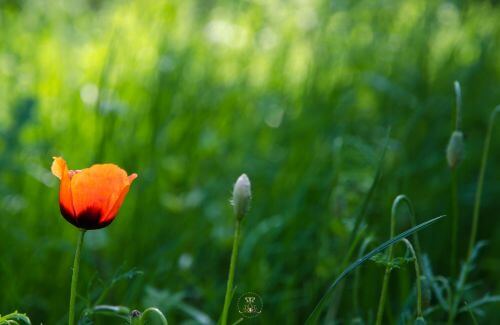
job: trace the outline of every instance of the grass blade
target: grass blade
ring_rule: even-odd
[[[335,280],[330,286],[327,290],[306,321],[308,325],[316,324],[320,314],[324,306],[327,301],[331,296],[337,284],[351,272],[358,267],[375,255],[381,252],[390,246],[407,237],[427,227],[441,219],[445,216],[440,216],[422,223],[403,232],[391,239],[385,242],[374,249],[347,267]]]

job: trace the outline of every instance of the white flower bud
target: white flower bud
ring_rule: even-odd
[[[233,206],[234,211],[237,218],[241,220],[245,216],[248,211],[250,206],[251,196],[251,185],[249,179],[246,174],[242,174],[237,180],[234,186],[233,190],[233,194],[231,202]]]
[[[454,131],[449,141],[446,151],[447,160],[450,168],[454,168],[462,161],[464,153],[464,146],[463,133],[460,131]]]

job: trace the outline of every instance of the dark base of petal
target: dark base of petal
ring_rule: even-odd
[[[111,223],[113,219],[110,220],[102,223],[101,219],[102,215],[100,209],[90,207],[80,213],[75,217],[72,213],[67,210],[60,204],[60,210],[63,217],[69,222],[80,229],[91,230],[99,229],[105,227]]]

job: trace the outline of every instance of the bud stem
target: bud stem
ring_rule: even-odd
[[[458,179],[457,170],[458,164],[462,158],[456,162],[456,166],[451,167],[451,178],[452,202],[452,224],[451,231],[452,250],[450,256],[450,267],[451,275],[454,275],[457,263],[457,237],[459,217],[458,196]],[[460,83],[458,81],[454,81],[454,87],[456,99],[456,105],[455,126],[453,131],[461,131],[462,123],[462,96]],[[452,152],[455,150],[457,149],[453,149]]]
[[[414,263],[416,276],[417,300],[417,318],[423,318],[422,307],[422,292],[420,280],[420,268],[417,255],[410,241],[405,238],[402,241],[406,244],[412,255],[414,259]]]
[[[456,168],[451,170],[451,179],[452,201],[452,226],[451,230],[452,234],[451,239],[450,269],[450,273],[453,277],[456,273],[457,259],[457,244],[459,217],[458,194],[458,173]]]
[[[77,287],[79,272],[79,268],[81,248],[84,240],[85,230],[81,229],[79,238],[76,249],[73,267],[70,296],[69,309],[69,322],[68,320],[69,325],[75,325],[75,303]]]
[[[392,270],[390,264],[392,260],[393,252],[392,246],[388,248],[388,263],[385,270],[383,281],[381,294],[379,300],[379,304],[376,319],[376,324],[378,325],[382,324],[383,311],[385,304],[387,294],[390,275]],[[396,222],[397,209],[401,203],[406,203],[410,214],[410,219],[412,226],[416,225],[415,215],[413,205],[410,200],[407,196],[402,194],[397,196],[393,202],[391,211],[390,232],[390,240],[394,237]],[[419,241],[418,236],[414,233],[414,238],[417,250],[415,255],[418,259],[421,254]]]
[[[237,257],[238,253],[238,249],[240,234],[240,229],[241,221],[237,217],[236,221],[234,235],[232,253],[230,263],[229,273],[228,275],[227,286],[224,303],[221,319],[221,325],[227,325],[228,312],[230,306],[233,293],[233,283]]]
[[[454,84],[455,93],[456,97],[456,119],[455,130],[461,130],[462,118],[462,97],[460,83],[457,81],[455,81]]]

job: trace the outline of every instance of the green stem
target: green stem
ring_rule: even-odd
[[[240,225],[241,221],[237,218],[236,222],[233,243],[232,253],[230,263],[229,273],[228,275],[227,286],[224,303],[223,310],[221,318],[221,325],[227,325],[227,321],[228,313],[231,302],[233,287],[233,283],[237,257],[238,253],[238,249],[240,233]]]
[[[458,177],[456,168],[452,168],[452,179],[451,181],[452,193],[452,251],[450,257],[451,258],[450,263],[450,274],[454,275],[456,269],[457,263],[457,237],[459,217],[458,196]],[[457,81],[454,82],[454,87],[456,99],[456,105],[455,124],[454,131],[461,131],[462,123],[462,95],[460,83]]]
[[[457,169],[455,168],[451,170],[452,176],[451,184],[452,196],[452,234],[451,238],[450,273],[452,276],[455,274],[457,263],[457,238],[459,218],[458,197],[458,180]]]
[[[410,242],[410,241],[405,238],[401,240],[407,245],[407,246],[413,256],[414,260],[415,269],[416,277],[417,299],[417,318],[423,318],[422,307],[422,292],[420,278],[420,268],[418,260],[418,258],[413,247]]]
[[[461,293],[466,282],[468,273],[469,263],[471,263],[473,255],[477,232],[480,206],[487,160],[488,160],[489,150],[494,122],[495,120],[496,114],[500,112],[500,106],[497,106],[492,112],[490,116],[488,128],[483,150],[477,188],[476,192],[474,205],[472,226],[470,236],[467,260],[462,269],[457,286],[457,293],[449,310],[448,320],[447,324],[453,324],[461,297]]]
[[[393,247],[391,245],[388,249],[388,263],[386,267],[384,275],[383,282],[378,308],[376,319],[376,325],[380,325],[382,323],[383,311],[385,304],[391,270],[389,263],[391,262],[392,258]],[[400,195],[394,200],[391,211],[390,228],[390,239],[394,238],[395,226],[395,217],[397,209],[398,204],[400,200]]]
[[[393,252],[392,246],[388,248],[388,264],[385,271],[384,276],[381,294],[380,296],[379,303],[376,320],[376,324],[379,325],[382,323],[382,319],[388,288],[389,279],[390,279],[391,268],[390,264],[392,259]],[[398,195],[394,201],[392,207],[391,211],[390,232],[390,238],[394,237],[396,222],[397,209],[402,202],[406,203],[410,213],[410,217],[412,225],[413,226],[417,225],[416,224],[414,209],[410,199],[405,195]],[[415,243],[417,250],[417,255],[420,259],[420,246],[418,238],[416,234],[414,236]]]
[[[460,85],[458,81],[454,81],[454,87],[456,98],[456,112],[455,121],[456,121],[455,125],[455,129],[457,130],[461,130],[462,118],[462,100],[461,89]]]
[[[384,309],[387,292],[388,288],[388,284],[390,276],[390,271],[391,273],[390,267],[387,267],[384,274],[383,284],[381,294],[380,296],[378,308],[376,320],[376,325],[378,325],[382,324],[383,309]]]
[[[478,223],[480,206],[482,193],[487,160],[488,158],[493,126],[496,114],[500,111],[500,106],[497,106],[493,111],[490,116],[488,129],[483,150],[480,171],[478,179],[477,192],[476,190],[474,209],[472,226],[469,243],[468,258],[472,255],[475,244],[477,232]]]
[[[69,325],[75,325],[75,304],[77,287],[79,271],[80,255],[85,233],[85,230],[80,230],[80,236],[77,244],[74,261],[73,268],[70,297],[69,310]]]

